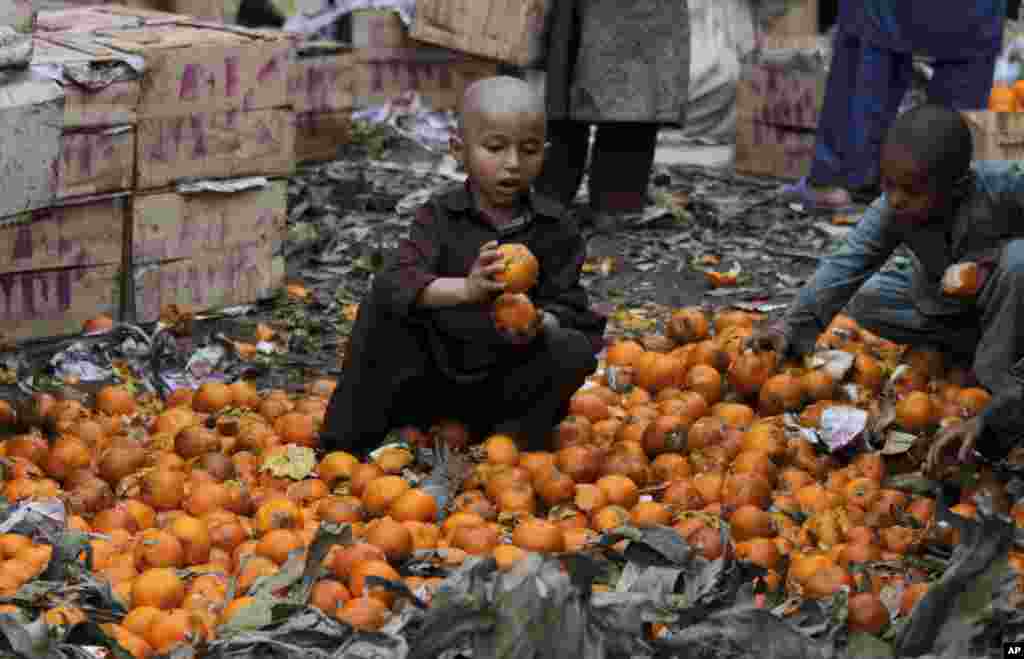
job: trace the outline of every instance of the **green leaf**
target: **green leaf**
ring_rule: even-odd
[[[893,648],[890,644],[881,639],[870,634],[859,632],[849,633],[847,651],[847,656],[859,659],[891,659],[895,656]]]
[[[274,476],[280,478],[290,478],[297,481],[305,479],[313,473],[317,465],[315,452],[312,448],[289,445],[283,455],[278,455],[265,459],[260,471],[268,471]]]

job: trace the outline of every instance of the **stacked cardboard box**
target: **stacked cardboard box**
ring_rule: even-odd
[[[85,319],[102,312],[118,318],[124,309],[125,235],[134,172],[135,114],[140,85],[138,76],[119,54],[101,49],[79,49],[58,45],[36,38],[31,67],[0,88],[4,130],[11,132],[4,141],[7,165],[0,211],[0,244],[5,248],[0,269],[0,332],[15,339],[75,332]]]
[[[417,92],[430,107],[437,110],[456,109],[466,87],[477,79],[496,75],[498,61],[473,56],[465,52],[423,43],[411,38],[408,29],[396,12],[385,10],[361,10],[353,13],[351,23],[355,60],[355,102],[357,106],[370,106],[386,103],[407,92]],[[481,3],[476,9],[480,14],[486,13],[489,3]]]
[[[292,58],[291,42],[279,33],[210,26],[197,23],[175,22],[98,32],[94,38],[103,45],[141,58],[145,70],[138,108],[138,128],[133,209],[129,224],[132,270],[129,291],[131,314],[138,323],[155,320],[163,304],[180,303],[206,308],[250,302],[270,294],[283,280],[283,267],[279,253],[283,238],[286,197],[284,184],[264,180],[291,174],[295,161],[295,120],[287,98],[287,80]],[[154,246],[154,236],[178,236],[178,242],[162,251]],[[179,184],[189,180],[211,180],[221,182],[185,191]],[[256,187],[223,182],[240,177],[260,177]],[[167,234],[154,234],[151,225],[160,225]],[[259,220],[259,231],[245,223]]]
[[[184,304],[203,309],[246,303],[267,297],[284,281],[284,262],[280,252],[286,221],[286,182],[281,180],[269,182],[259,178],[198,185],[194,188],[135,195],[131,220],[132,234],[131,243],[133,274],[132,292],[135,316],[141,323],[157,319],[161,308],[168,304]]]
[[[786,178],[798,178],[808,173],[814,152],[816,129],[824,98],[829,57],[828,44],[824,37],[796,37],[774,40],[758,59],[744,65],[737,89],[737,124],[735,169],[745,173]]]
[[[294,168],[295,121],[286,89],[293,55],[290,42],[280,33],[219,27],[156,12],[105,5],[42,13],[32,69],[0,89],[0,137],[17,146],[0,203],[0,237],[5,258],[0,269],[0,332],[17,339],[78,331],[84,320],[98,313],[143,323],[156,319],[162,305],[174,302],[205,308],[251,302],[271,294],[283,282],[283,242],[287,185],[273,178],[287,176]]]
[[[335,159],[339,147],[349,142],[354,94],[355,57],[351,48],[336,42],[308,42],[298,46],[289,72],[287,90],[289,103],[295,113],[296,129],[295,153],[297,162]]]

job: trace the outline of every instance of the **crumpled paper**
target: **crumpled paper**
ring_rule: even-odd
[[[831,452],[838,452],[850,447],[861,437],[867,425],[868,415],[866,411],[857,408],[846,406],[833,406],[825,409],[821,416],[819,437]]]

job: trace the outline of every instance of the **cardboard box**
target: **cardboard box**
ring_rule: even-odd
[[[369,106],[385,104],[408,92],[418,92],[426,103],[436,110],[456,109],[467,86],[478,79],[497,75],[497,63],[445,48],[421,45],[409,37],[401,20],[394,11],[359,11],[352,14],[353,42],[355,46],[355,106]]]
[[[0,331],[9,339],[17,341],[33,338],[66,335],[80,332],[85,321],[100,314],[105,314],[113,318],[120,318],[122,275],[119,265],[101,266],[0,274]]]
[[[816,134],[814,130],[795,128],[745,119],[738,119],[735,152],[735,170],[742,173],[780,178],[795,179],[808,175],[814,153]]]
[[[410,34],[413,39],[477,56],[510,63],[525,67],[536,63],[542,55],[545,18],[552,0],[476,0],[469,2],[462,0],[418,0]]]
[[[15,340],[80,332],[82,322],[102,312],[118,319],[121,313],[124,237],[129,200],[127,195],[76,200],[73,204],[39,210],[0,221],[0,244],[4,258],[0,258],[0,332]]]
[[[340,44],[322,42],[302,46],[291,63],[287,84],[288,104],[298,113],[318,112],[325,113],[351,109],[354,101],[355,75],[355,58],[350,49]]]
[[[817,126],[824,99],[828,72],[828,42],[818,37],[773,39],[773,47],[762,51],[758,59],[744,64],[737,88],[737,124],[735,170],[745,173],[786,178],[798,178],[807,174],[813,157]]]
[[[963,114],[971,129],[974,142],[974,160],[1024,160],[1024,113],[1003,113],[987,111],[970,111]]]
[[[122,194],[72,200],[61,205],[27,212],[0,220],[0,273],[26,272],[83,266],[121,265],[124,237],[130,202],[130,195]]]
[[[133,187],[135,156],[135,129],[131,126],[66,131],[61,139],[61,155],[58,179],[58,197],[63,198],[129,190]]]
[[[317,161],[327,161],[337,159],[339,148],[351,141],[351,112],[346,110],[332,113],[299,113],[295,115],[296,127],[296,162]]]
[[[278,250],[284,239],[287,214],[287,181],[277,180],[265,186],[231,193],[206,192],[189,194],[174,192],[137,195],[134,200],[132,215],[132,265],[139,266],[189,258],[211,250],[219,251],[245,245],[269,245]]]
[[[192,113],[234,110],[255,110],[281,107],[287,105],[287,81],[292,55],[291,41],[282,33],[212,25],[173,23],[146,26],[134,29],[105,31],[96,37],[100,44],[143,58],[145,69],[138,111],[140,117],[178,117]]]
[[[272,296],[284,283],[284,258],[273,253],[269,246],[235,246],[216,252],[205,252],[198,256],[169,262],[136,267],[133,274],[134,320],[141,323],[157,320],[161,308],[169,304],[189,305],[198,310],[203,310],[252,303]]]
[[[125,60],[124,55],[98,44],[85,34],[71,33],[36,39],[32,66],[39,74],[55,81],[63,88],[65,97],[63,128],[106,126],[134,123],[141,92],[141,77]]]
[[[287,176],[293,171],[295,162],[295,121],[291,110],[276,110],[201,112],[179,117],[141,119],[138,125],[136,171],[136,189],[162,188],[184,178],[231,178],[250,175]]]
[[[136,28],[148,24],[186,20],[189,17],[143,8],[109,4],[98,4],[89,6],[70,7],[38,12],[36,35],[45,35],[68,32],[89,33],[102,30]]]
[[[0,88],[0,142],[3,146],[3,163],[0,169],[0,217],[51,205],[57,198],[57,175],[62,121],[64,113],[64,96],[60,86],[53,81],[40,76],[31,70],[8,74],[8,79]]]
[[[280,254],[287,216],[287,181],[271,181],[265,186],[242,189],[257,182],[238,180],[222,182],[231,192],[206,191],[187,194],[171,191],[135,196],[132,218],[132,315],[137,322],[148,322],[157,318],[162,307],[170,303],[188,304],[200,309],[248,303],[271,295],[284,281],[284,259]]]
[[[828,73],[827,68],[828,62],[822,50],[810,46],[824,46],[819,40],[789,40],[793,48],[775,48],[763,51],[758,61],[747,63],[743,66],[737,88],[737,116],[741,119],[757,121],[795,128],[816,129],[824,99]]]
[[[799,2],[792,2],[787,12],[774,20],[766,27],[766,33],[773,36],[782,37],[788,37],[810,35],[816,35],[820,33],[819,18],[819,0],[799,0]]]

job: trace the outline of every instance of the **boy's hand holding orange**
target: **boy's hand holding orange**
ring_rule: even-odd
[[[497,249],[498,241],[491,241],[481,247],[478,256],[465,280],[465,302],[472,304],[489,301],[497,294],[502,293],[506,288],[506,284],[495,279],[497,273],[504,271],[505,267],[502,256]]]

